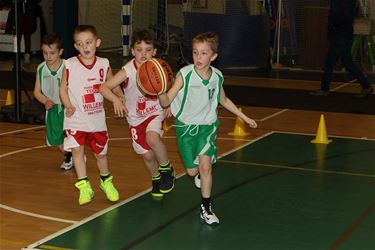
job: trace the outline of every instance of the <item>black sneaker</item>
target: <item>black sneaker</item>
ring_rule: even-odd
[[[309,95],[314,96],[327,96],[329,95],[329,91],[320,90],[317,90],[309,92]]]
[[[66,154],[65,152],[65,159],[62,164],[61,163],[60,169],[67,170],[68,170],[72,169],[73,165],[72,153],[71,152],[67,152]]]
[[[160,198],[163,197],[164,194],[160,192],[160,177],[159,179],[153,180],[152,181],[152,186],[151,195],[156,198]]]
[[[171,166],[167,168],[165,168],[159,167],[159,171],[161,175],[160,184],[160,192],[164,194],[169,193],[174,188],[175,174],[174,170],[172,166]]]
[[[203,204],[201,204],[200,211],[200,217],[206,224],[210,225],[219,224],[219,220],[217,216],[213,213],[211,207],[211,203],[208,208],[208,209],[205,208]]]
[[[360,98],[365,98],[369,96],[373,93],[373,88],[371,87],[367,87],[369,88],[365,88],[361,90],[360,94],[359,94],[355,97]]]

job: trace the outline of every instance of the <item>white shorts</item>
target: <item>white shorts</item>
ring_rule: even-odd
[[[147,132],[152,131],[153,131],[157,133],[161,136],[163,135],[162,123],[164,119],[164,117],[158,116],[151,116],[146,120],[142,123],[136,126],[129,126],[130,134],[131,134],[132,144],[134,151],[138,154],[145,154],[151,149],[149,145],[147,144],[146,137]]]

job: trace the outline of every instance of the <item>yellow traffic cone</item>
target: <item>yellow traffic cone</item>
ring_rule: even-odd
[[[317,143],[328,144],[333,141],[332,140],[328,140],[327,135],[325,123],[324,116],[325,115],[321,114],[320,119],[320,120],[317,132],[315,139],[311,140],[311,143]]]
[[[245,131],[245,123],[241,118],[237,117],[236,119],[235,126],[233,132],[228,133],[228,135],[235,136],[241,136],[239,137],[245,136],[251,134]],[[241,111],[241,108],[238,109]]]
[[[167,132],[171,129],[172,125],[170,126],[168,126],[167,121],[165,118],[162,125],[162,127],[165,133],[166,132]]]
[[[5,103],[5,106],[14,104],[12,97],[12,92],[9,90],[8,89]]]

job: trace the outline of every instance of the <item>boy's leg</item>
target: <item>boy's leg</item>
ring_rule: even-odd
[[[64,154],[65,158],[61,165],[60,164],[60,169],[67,170],[68,170],[72,169],[73,165],[73,159],[72,154],[73,153],[69,152],[63,150],[63,146],[61,144],[59,147],[63,154]]]
[[[200,216],[206,223],[210,225],[219,223],[219,220],[212,210],[211,194],[212,186],[212,172],[211,157],[206,156],[204,155],[200,155],[199,158],[199,171],[201,182],[201,191],[202,199],[200,211]]]
[[[63,142],[64,142],[65,132],[63,128],[64,114],[63,110],[63,106],[59,104],[55,104],[53,107],[46,111],[46,116],[45,120],[46,126],[46,135],[47,145],[53,146],[57,146],[60,150],[65,156],[64,160],[60,166],[60,168],[65,170],[69,170],[73,167],[73,163],[72,156],[71,152],[64,151]]]
[[[80,194],[79,199],[78,201],[80,205],[83,205],[88,203],[91,202],[94,195],[94,193],[91,187],[91,185],[87,177],[86,166],[86,164],[84,158],[84,146],[82,145],[75,148],[72,148],[72,154],[76,172],[78,180],[75,185],[78,190],[79,188]]]
[[[65,157],[65,158],[60,166],[60,169],[66,170],[70,170],[73,166],[73,162],[72,153],[67,151],[64,151],[63,144],[62,144],[58,146],[58,147],[60,151]]]
[[[114,186],[112,181],[113,177],[110,173],[108,167],[108,163],[107,156],[105,155],[101,155],[95,154],[96,160],[97,160],[97,164],[100,174],[100,185],[99,185],[101,189],[106,195],[106,196],[110,201],[114,202],[119,200],[119,194],[117,190]]]
[[[151,195],[154,197],[162,197],[163,195],[164,194],[160,192],[160,185],[161,175],[159,171],[158,170],[158,163],[152,150],[150,150],[143,154],[142,153],[142,157],[147,168],[152,178],[152,186]]]
[[[175,173],[173,168],[170,162],[168,157],[166,148],[164,144],[160,138],[160,134],[152,130],[148,130],[146,134],[146,139],[147,143],[151,148],[156,158],[159,163],[159,171],[161,175],[160,184],[160,193],[169,193],[174,187]],[[149,127],[152,127],[152,121],[149,125]]]

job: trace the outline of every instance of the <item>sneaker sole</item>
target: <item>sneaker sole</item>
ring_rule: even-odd
[[[119,200],[119,196],[117,199],[110,199],[105,192],[101,186],[99,186],[101,190],[106,196],[107,199],[112,202],[116,202]]]
[[[79,205],[84,205],[89,203],[94,199],[92,199],[89,201],[81,203],[79,201]]]
[[[74,167],[73,166],[69,168],[61,167],[59,168],[62,170],[67,170],[65,171],[70,170]]]
[[[164,196],[164,194],[152,193],[151,194],[152,196],[158,198],[160,198]]]
[[[89,203],[93,200],[94,194],[94,192],[93,192],[90,200],[82,203],[78,201],[79,203],[79,205],[84,205]]]
[[[203,222],[208,225],[212,226],[219,225],[219,222],[216,222],[208,223],[200,213],[200,217]]]
[[[161,193],[166,194],[172,191],[174,187],[174,184],[170,189],[164,190],[165,189],[161,190],[163,189],[159,189]]]

